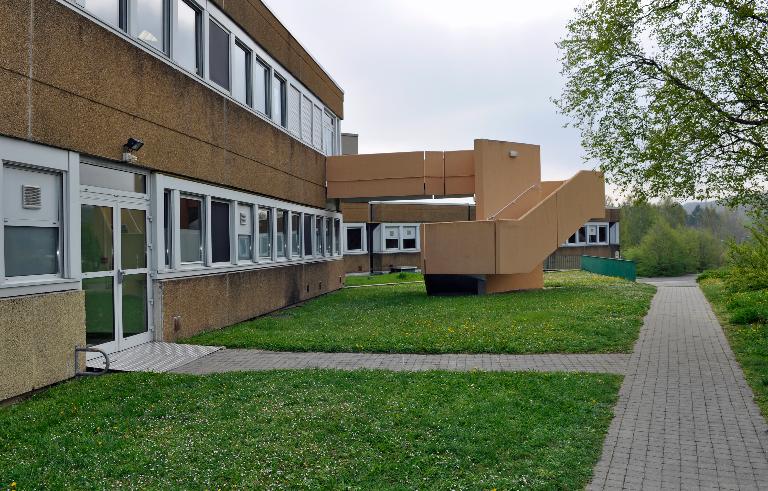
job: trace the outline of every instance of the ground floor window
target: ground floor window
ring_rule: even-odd
[[[259,208],[259,257],[262,259],[272,259],[272,210],[268,208]]]
[[[367,252],[366,241],[366,236],[365,232],[366,228],[366,224],[344,224],[344,252],[354,254]]]
[[[211,238],[212,262],[216,263],[231,262],[230,234],[230,206],[228,202],[215,201],[211,201]]]
[[[302,248],[301,245],[301,215],[298,213],[291,213],[291,253],[293,257],[297,257],[301,255]]]
[[[303,222],[304,230],[303,236],[304,238],[304,252],[305,256],[311,256],[313,253],[313,246],[312,248],[313,236],[312,230],[313,220],[312,215],[304,214]]]
[[[242,204],[238,204],[238,261],[248,261],[253,260],[253,213],[251,205]]]
[[[184,263],[202,263],[204,255],[204,246],[202,233],[203,227],[203,200],[199,198],[187,196],[182,196],[179,201],[179,222],[180,234],[181,260]]]

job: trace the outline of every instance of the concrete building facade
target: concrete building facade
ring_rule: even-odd
[[[0,3],[0,225],[0,380],[0,400],[71,377],[75,370],[75,347],[94,343],[110,353],[153,340],[172,340],[235,323],[341,287],[344,272],[341,247],[342,215],[326,194],[326,156],[340,153],[344,92],[260,0],[7,0]]]

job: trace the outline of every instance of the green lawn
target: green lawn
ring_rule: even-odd
[[[313,300],[300,306],[188,339],[188,343],[225,346],[233,348],[255,348],[290,351],[436,353],[464,352],[471,353],[541,353],[630,352],[655,289],[650,286],[583,272],[547,273],[545,290],[481,296],[445,297],[428,297],[423,284],[411,284],[342,290]]]
[[[717,278],[700,280],[700,286],[713,308],[718,317],[736,357],[755,396],[755,401],[759,406],[764,417],[768,419],[768,325],[760,323],[741,325],[730,323],[730,314],[726,311],[727,294],[722,280]]]
[[[423,281],[423,275],[419,273],[399,272],[401,273],[392,273],[377,275],[359,275],[347,276],[345,283],[348,286],[370,285],[408,282]]]
[[[0,490],[14,482],[22,489],[362,489],[583,489],[599,456],[620,384],[620,376],[591,374],[475,373],[424,372],[420,373],[313,371],[275,371],[198,377],[181,375],[123,374],[76,380],[62,384],[15,406],[0,408]]]

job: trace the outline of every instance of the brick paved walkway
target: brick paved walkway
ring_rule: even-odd
[[[659,287],[630,361],[613,422],[606,438],[601,458],[596,469],[590,489],[768,489],[768,430],[718,322],[702,293],[690,277],[682,280],[652,282]]]
[[[623,373],[631,356],[626,354],[572,354],[503,355],[481,354],[477,355],[465,354],[420,355],[412,354],[332,353],[305,353],[234,349],[224,349],[176,369],[176,373],[205,374],[238,371],[256,371],[277,369],[329,368],[346,370],[365,369],[377,369],[399,371],[416,371],[435,370],[468,371],[474,369],[485,371],[559,371]]]

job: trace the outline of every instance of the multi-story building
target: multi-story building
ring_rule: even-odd
[[[213,0],[4,0],[0,5],[0,291],[0,400],[73,376],[76,347],[89,343],[111,352],[153,340],[173,340],[237,322],[339,288],[342,282],[341,215],[326,195],[326,156],[340,153],[339,121],[343,116],[344,92],[262,2]]]

